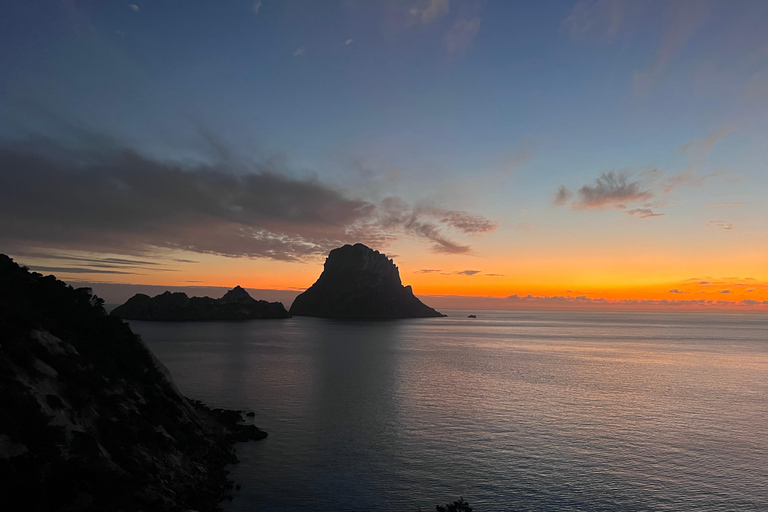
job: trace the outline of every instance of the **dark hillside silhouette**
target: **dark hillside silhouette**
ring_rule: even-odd
[[[253,425],[240,425],[241,414],[236,411],[212,410],[179,394],[167,371],[123,320],[106,314],[101,300],[85,288],[74,289],[52,276],[42,276],[17,265],[8,257],[0,254],[0,390],[0,503],[12,510],[46,511],[57,510],[99,511],[180,510],[215,511],[230,487],[224,465],[236,461],[231,443],[267,436]]]

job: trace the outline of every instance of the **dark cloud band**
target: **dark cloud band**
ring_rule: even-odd
[[[345,192],[314,179],[299,179],[285,175],[266,164],[252,164],[247,172],[224,164],[194,164],[158,161],[131,150],[114,147],[74,151],[47,140],[27,141],[23,148],[0,143],[0,240],[8,250],[27,250],[32,247],[140,256],[157,247],[238,257],[262,257],[280,260],[300,260],[312,254],[323,254],[344,243],[359,242],[380,246],[405,233],[432,240],[435,252],[458,253],[470,251],[470,247],[449,239],[442,227],[467,235],[495,230],[495,224],[484,217],[460,211],[415,209],[396,198],[379,204],[349,197]]]

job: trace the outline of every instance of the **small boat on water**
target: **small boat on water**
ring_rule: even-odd
[[[478,317],[474,314],[470,314],[469,316],[468,314],[468,318],[476,318]]]

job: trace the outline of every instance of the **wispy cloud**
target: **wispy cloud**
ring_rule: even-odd
[[[60,260],[68,262],[81,262],[96,266],[122,266],[155,267],[161,264],[153,261],[119,258],[106,257],[98,258],[91,258],[68,254],[61,254],[48,252],[44,253],[31,251],[16,251],[15,255],[33,259]],[[187,260],[183,261],[192,263],[194,262]]]
[[[456,254],[469,252],[471,248],[467,245],[457,243],[447,237],[441,228],[442,225],[464,234],[480,234],[494,231],[497,227],[497,223],[482,216],[473,214],[463,211],[454,211],[430,207],[412,207],[397,197],[389,197],[382,200],[380,210],[383,214],[379,222],[384,226],[403,226],[406,231],[429,239],[434,242],[432,249],[434,252]]]
[[[21,258],[31,268],[37,271],[44,272],[79,274],[87,273],[100,274],[129,274],[142,275],[141,271],[162,272],[176,272],[178,269],[170,268],[167,265],[175,262],[197,263],[193,261],[169,258],[162,264],[156,261],[140,260],[106,256],[96,257],[81,256],[69,253],[52,250],[41,252],[22,250],[17,250],[12,253],[15,258]]]
[[[718,228],[729,231],[733,229],[734,225],[731,223],[725,221],[719,220],[713,220],[706,223],[707,227],[713,227]]]
[[[591,209],[610,207],[625,209],[627,203],[649,200],[654,196],[650,191],[644,190],[639,180],[631,181],[628,172],[609,171],[601,174],[592,185],[584,185],[577,190],[578,201],[571,203],[572,208],[582,209],[586,208]],[[565,205],[573,194],[565,186],[561,186],[556,193],[553,202],[557,205]]]
[[[447,14],[450,12],[450,0],[420,0],[408,10],[411,17],[412,22],[416,23],[427,24],[433,22],[438,18]]]
[[[432,41],[434,47],[438,48],[449,59],[461,57],[472,47],[482,22],[480,2],[466,1],[452,4],[450,0],[393,0],[379,3],[385,33],[393,40],[409,37],[416,33],[423,33],[435,37]],[[451,9],[455,5],[456,9]]]
[[[701,139],[694,139],[686,143],[680,147],[681,151],[689,154],[689,160],[683,171],[676,175],[666,178],[664,185],[664,193],[668,193],[680,185],[693,186],[701,186],[708,179],[717,175],[717,172],[702,175],[699,170],[705,160],[717,142],[734,132],[732,128],[724,128],[717,132],[709,135]]]
[[[293,52],[293,56],[295,57],[299,57],[304,55],[305,54],[305,50],[304,47],[299,47]]]
[[[471,18],[461,19],[455,22],[448,31],[443,38],[446,50],[449,56],[458,56],[462,55],[470,49],[479,30],[481,25],[481,17],[476,16]]]
[[[687,293],[687,292],[676,289],[673,289],[669,290],[669,293],[676,294],[682,294]]]
[[[260,10],[262,6],[262,2],[260,0],[256,0],[253,4],[251,11],[256,15],[258,15]]]
[[[589,208],[601,208],[607,206],[620,206],[624,203],[641,201],[650,199],[654,194],[642,188],[640,181],[630,181],[628,172],[620,172],[610,171],[599,176],[593,185],[584,185],[578,191],[579,203],[575,206]]]
[[[582,0],[577,3],[569,15],[563,22],[563,26],[574,39],[612,39],[628,26],[633,17],[642,9],[642,3],[631,0]]]
[[[647,70],[635,72],[633,76],[633,86],[635,93],[639,96],[644,96],[651,92],[658,82],[663,77],[674,60],[701,25],[709,11],[709,2],[705,0],[678,0],[665,4],[667,10],[668,19],[658,48],[652,64]]]
[[[762,292],[768,292],[768,282],[763,282],[751,277],[708,277],[702,278],[691,278],[682,282],[678,289],[686,291],[688,293],[708,293],[706,294],[720,293],[724,290],[738,289],[747,293],[755,293],[756,289]]]
[[[566,205],[572,196],[572,192],[562,184],[557,191],[553,199],[553,204],[558,206],[562,206]]]
[[[639,208],[635,209],[629,210],[626,213],[632,216],[636,216],[641,219],[664,216],[667,214],[661,213],[655,213],[652,209],[646,208]]]
[[[439,269],[420,269],[413,272],[416,273],[427,274],[438,273],[444,275],[452,275],[475,276],[498,277],[504,276],[504,274],[492,273],[487,273],[483,274],[482,271],[469,269],[465,270],[460,270],[448,272],[445,272]]]
[[[524,307],[528,306],[533,307],[539,306],[544,307],[589,307],[593,306],[616,307],[672,307],[676,308],[695,307],[705,307],[709,308],[728,307],[743,305],[768,305],[768,300],[764,301],[745,299],[741,301],[727,300],[699,299],[627,299],[611,300],[599,297],[575,296],[536,296],[530,295],[522,296],[515,294],[499,300],[499,303],[505,302],[509,305]]]
[[[466,253],[472,250],[470,246],[455,242],[450,239],[432,222],[422,220],[416,215],[411,215],[403,224],[407,232],[424,237],[435,243],[432,246],[433,252],[447,254],[457,254]]]
[[[632,306],[693,307],[699,306],[712,307],[732,306],[737,303],[731,301],[719,301],[708,299],[674,300],[662,299],[658,300],[650,299],[630,299],[610,300],[599,297],[577,296],[535,296],[531,295],[523,296],[515,294],[507,297],[506,302],[518,305],[528,305],[533,306],[538,305],[552,307],[615,306]]]
[[[57,267],[37,266],[31,265],[29,268],[34,271],[42,273],[60,274],[64,273],[73,274],[107,274],[130,275],[138,274],[137,272],[116,270],[108,270],[89,267]]]
[[[348,46],[350,45],[355,41],[351,38],[350,38],[346,40],[344,44]]]
[[[424,212],[430,214],[440,217],[440,222],[454,228],[460,232],[466,234],[475,234],[492,232],[496,230],[498,226],[497,222],[491,220],[481,215],[472,214],[465,211],[450,211],[439,209],[429,209]]]
[[[741,305],[742,304],[750,306],[759,305],[768,305],[768,300],[761,301],[750,299],[744,299],[741,301]]]

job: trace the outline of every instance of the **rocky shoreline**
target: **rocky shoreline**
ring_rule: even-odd
[[[0,255],[0,387],[3,391],[0,422],[0,503],[11,504],[11,510],[48,511],[216,511],[234,488],[225,466],[237,461],[233,445],[237,442],[262,439],[268,434],[243,421],[243,412],[211,408],[180,395],[168,372],[124,321],[105,313],[102,301],[85,289],[74,289],[51,276],[43,276],[16,265],[9,257]]]

